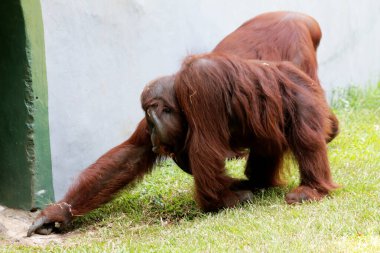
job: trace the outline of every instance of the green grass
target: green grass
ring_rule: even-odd
[[[295,166],[291,166],[288,187],[270,189],[257,195],[251,203],[232,209],[224,210],[216,214],[205,214],[199,211],[192,197],[193,180],[169,161],[163,164],[134,188],[126,190],[112,202],[82,218],[75,221],[74,235],[65,242],[65,246],[52,244],[42,248],[17,245],[6,245],[4,251],[35,251],[39,250],[57,252],[380,252],[380,82],[377,87],[361,90],[353,88],[334,97],[333,106],[340,121],[341,134],[329,145],[329,156],[334,180],[343,187],[333,192],[331,197],[319,202],[290,206],[285,203],[284,196],[289,190],[299,184]],[[227,162],[230,173],[236,176],[241,176],[245,162],[243,159]]]

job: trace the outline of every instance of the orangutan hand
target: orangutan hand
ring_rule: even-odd
[[[47,207],[43,210],[41,212],[33,223],[28,230],[27,235],[29,237],[34,233],[45,235],[48,235],[56,229],[56,222],[64,226],[68,224],[72,220],[73,216],[71,208],[71,205],[65,202],[60,202],[58,203],[52,204]]]

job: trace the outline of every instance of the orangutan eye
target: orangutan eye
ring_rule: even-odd
[[[154,125],[150,120],[147,120],[148,126],[148,128],[151,132],[153,130],[155,126]]]
[[[166,107],[164,107],[163,110],[164,113],[171,113],[172,111],[170,108]]]

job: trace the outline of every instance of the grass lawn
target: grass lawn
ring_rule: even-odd
[[[289,161],[290,172],[288,177],[289,187],[269,189],[258,194],[252,202],[233,209],[224,210],[216,214],[205,214],[199,211],[192,197],[193,179],[180,170],[170,160],[164,163],[135,187],[122,192],[114,201],[74,222],[74,236],[69,237],[63,245],[51,244],[42,248],[17,245],[4,246],[3,250],[10,252],[14,251],[91,252],[380,252],[380,82],[377,87],[364,91],[352,89],[339,95],[332,105],[340,121],[341,134],[329,146],[329,155],[334,181],[343,186],[323,201],[292,206],[287,205],[284,200],[284,195],[298,184],[299,179],[296,167]],[[241,176],[245,162],[243,159],[226,162],[230,173],[236,176]]]

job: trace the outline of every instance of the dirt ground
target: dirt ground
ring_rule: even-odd
[[[14,209],[3,207],[5,206],[0,206],[0,245],[2,241],[3,242],[11,244],[18,244],[27,245],[42,246],[51,243],[62,244],[67,237],[70,236],[69,234],[63,235],[52,234],[47,236],[34,234],[30,237],[26,237],[27,231],[29,227],[32,223],[38,212],[33,213],[26,211]]]

